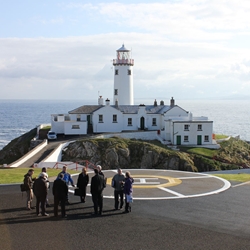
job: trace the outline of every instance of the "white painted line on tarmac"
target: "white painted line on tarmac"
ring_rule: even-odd
[[[148,185],[149,184],[154,185],[158,185],[161,183],[159,182],[135,182],[132,184],[137,185]]]
[[[158,188],[166,192],[170,193],[179,197],[184,197],[186,196],[174,191],[167,188],[161,187]]]
[[[206,178],[213,178],[213,176],[198,176],[196,177],[178,177],[178,179],[193,179]]]
[[[224,185],[221,186],[221,188],[210,191],[211,192],[196,194],[184,195],[171,190],[172,189],[163,188],[158,188],[162,190],[162,191],[171,193],[176,196],[165,196],[155,197],[157,196],[149,197],[135,197],[134,195],[134,200],[158,200],[177,199],[188,198],[201,197],[216,194],[218,194],[230,188],[232,184],[228,181],[224,179],[219,177],[206,174],[196,173],[191,173],[189,174],[196,175],[200,175],[196,177],[192,176],[188,177],[172,177],[178,179],[182,179],[187,178],[185,179],[206,178],[214,178],[220,180]],[[158,170],[148,169],[145,171],[163,172],[169,172],[180,173],[181,176],[183,173],[187,174],[188,172],[179,171],[171,170]],[[146,170],[144,169],[129,169],[132,173],[132,177],[133,175],[133,171],[139,172],[140,171],[144,171]],[[114,198],[114,196],[110,194],[102,196],[105,198]],[[73,193],[73,190],[69,190],[69,192]],[[92,196],[88,192],[87,196]],[[145,179],[143,176],[142,178],[138,178],[141,179]],[[106,170],[106,172],[110,171],[111,170]]]
[[[248,181],[246,182],[234,185],[231,187],[237,187],[245,185],[250,184],[250,181]]]

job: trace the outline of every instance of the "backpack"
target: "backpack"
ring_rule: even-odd
[[[27,189],[25,185],[26,184],[20,184],[21,193],[22,192],[27,191]]]

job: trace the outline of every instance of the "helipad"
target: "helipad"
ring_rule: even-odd
[[[228,181],[218,177],[206,174],[189,172],[169,170],[141,169],[123,169],[123,173],[130,171],[131,175],[134,179],[133,190],[133,196],[135,200],[171,199],[186,198],[205,196],[215,194],[225,191],[232,185]],[[103,171],[107,180],[107,186],[104,190],[103,194],[105,198],[113,198],[114,190],[111,186],[111,182],[113,177],[117,172],[116,170],[107,170]],[[94,172],[90,172],[90,182]],[[88,187],[87,195],[90,195]],[[70,192],[74,192],[71,189]]]

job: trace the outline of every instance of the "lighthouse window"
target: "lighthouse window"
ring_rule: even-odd
[[[128,70],[128,75],[131,75],[131,70]]]
[[[115,75],[118,75],[118,69],[115,70]]]
[[[102,123],[103,121],[103,115],[99,115],[99,123]]]
[[[114,91],[114,95],[118,95],[118,89],[115,89]]]
[[[128,118],[128,126],[132,126],[132,118]]]

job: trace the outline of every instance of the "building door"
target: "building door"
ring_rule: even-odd
[[[202,137],[203,136],[199,135],[197,137],[197,145],[202,145]]]
[[[145,121],[145,118],[143,117],[141,117],[140,122],[140,129],[143,130],[145,129],[145,123],[144,125]]]
[[[178,135],[176,137],[176,145],[181,145],[181,137],[182,136]]]
[[[90,115],[87,115],[87,133],[93,133],[93,128],[92,124],[91,117]]]

